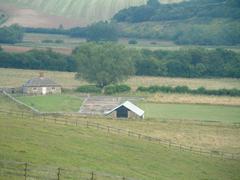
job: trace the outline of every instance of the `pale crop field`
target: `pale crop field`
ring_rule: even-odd
[[[185,85],[190,88],[195,89],[202,86],[208,89],[220,89],[222,88],[231,89],[233,88],[240,89],[240,80],[233,78],[213,78],[209,79],[185,78],[180,78],[158,77],[136,76],[134,76],[125,82],[122,82],[129,85],[134,90],[140,86],[149,86],[153,85],[166,86],[181,86]],[[0,68],[0,87],[13,87],[20,86],[29,79],[34,77],[39,76],[39,72],[44,72],[45,76],[54,79],[65,88],[75,88],[82,84],[86,84],[86,82],[77,80],[75,78],[75,73],[71,72],[48,71],[42,70],[24,70],[20,69]]]
[[[148,0],[47,0],[49,1],[41,0],[8,0],[8,2],[12,3],[15,5],[22,7],[26,7],[41,11],[48,14],[52,14],[60,16],[64,16],[85,19],[83,20],[89,23],[101,20],[108,20],[116,13],[120,10],[132,6],[137,6],[145,4]],[[180,2],[183,0],[161,0],[162,3],[169,3]],[[0,2],[4,2],[5,1],[1,0]]]

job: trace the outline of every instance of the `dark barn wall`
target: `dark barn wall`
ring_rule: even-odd
[[[116,110],[117,112],[117,118],[128,118],[128,112],[129,110],[125,107],[123,106],[121,107]]]

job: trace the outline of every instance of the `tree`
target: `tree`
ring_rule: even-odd
[[[3,43],[9,43],[13,44],[19,42],[21,42],[23,38],[24,34],[24,32],[23,28],[16,24],[12,25],[8,27],[4,26],[6,27],[0,28],[0,42]]]
[[[159,0],[148,0],[147,5],[154,7],[158,7],[160,4]]]
[[[91,43],[86,43],[81,45],[73,51],[73,55],[77,61],[78,67],[78,72],[76,76],[85,80],[91,83],[94,83],[101,88],[112,83],[117,83],[127,79],[129,76],[134,74],[134,65],[128,50],[126,50],[123,46],[112,43],[105,43],[101,44]]]
[[[87,37],[88,41],[97,41],[95,42],[102,41],[117,41],[118,39],[118,31],[116,25],[117,24],[105,22],[102,21],[91,25],[86,28]]]

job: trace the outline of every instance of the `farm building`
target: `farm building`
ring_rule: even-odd
[[[22,87],[23,93],[25,94],[34,95],[38,95],[55,94],[60,94],[62,90],[61,85],[58,84],[52,80],[43,76],[45,75],[42,73],[40,73],[40,76],[36,78],[33,78],[27,81]]]
[[[128,101],[125,102],[120,105],[109,111],[104,113],[105,115],[110,116],[114,118],[139,118],[143,119],[144,117],[144,111],[132,103]]]

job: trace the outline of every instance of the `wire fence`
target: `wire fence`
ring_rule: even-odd
[[[26,180],[34,179],[55,180],[69,179],[88,180],[137,180],[132,178],[127,177],[114,175],[106,173],[96,172],[98,171],[93,171],[81,168],[70,168],[72,169],[67,168],[48,166],[40,166],[35,164],[24,162],[18,162],[12,161],[0,160],[0,179],[16,179],[16,177]]]
[[[213,150],[200,147],[193,146],[189,146],[175,143],[168,139],[160,138],[153,137],[136,132],[124,129],[93,122],[83,118],[79,119],[79,118],[63,116],[64,115],[58,116],[37,115],[27,112],[0,110],[0,114],[5,118],[10,119],[14,116],[15,118],[22,119],[26,119],[39,120],[45,122],[45,123],[50,122],[57,124],[65,125],[69,125],[79,127],[92,128],[96,129],[101,130],[109,134],[114,134],[126,136],[134,138],[140,140],[148,141],[150,142],[159,144],[167,148],[173,148],[177,150],[184,151],[189,151],[189,152],[201,155],[206,155],[210,157],[218,157],[224,159],[240,160],[240,153],[232,153],[224,152],[217,150]]]

